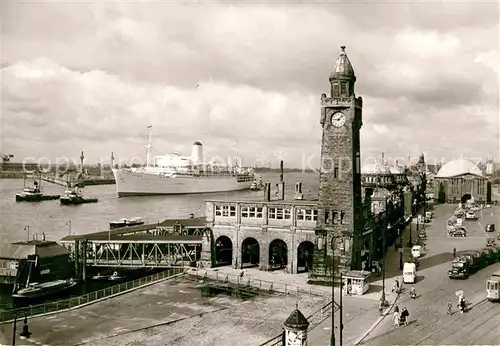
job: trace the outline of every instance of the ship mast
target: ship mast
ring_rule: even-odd
[[[237,167],[241,166],[239,164],[240,159],[239,161],[239,154],[238,139],[236,139],[236,148],[235,146],[236,154],[236,167]]]
[[[150,166],[150,160],[152,145],[152,125],[148,125],[149,133],[149,137],[148,144],[145,146],[147,150],[147,159],[146,157],[147,163],[146,161],[147,166]]]

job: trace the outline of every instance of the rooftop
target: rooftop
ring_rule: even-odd
[[[458,159],[450,161],[441,167],[436,176],[438,178],[445,178],[456,177],[461,175],[470,174],[478,176],[483,177],[482,170],[473,163],[464,159]]]
[[[295,309],[286,320],[284,323],[285,327],[291,328],[292,329],[307,330],[309,323],[306,318],[299,309]]]
[[[104,240],[110,237],[114,240],[116,236],[122,236],[125,234],[135,233],[155,229],[158,227],[171,228],[178,224],[180,224],[188,228],[198,228],[205,227],[205,217],[196,217],[198,218],[182,219],[167,219],[162,222],[153,224],[148,224],[129,227],[124,227],[102,231],[79,235],[72,235],[64,237],[61,241],[88,240],[97,240],[95,239]]]
[[[393,174],[388,166],[384,164],[377,162],[373,163],[364,164],[361,169],[361,174],[364,175],[389,175]]]
[[[53,241],[47,241],[31,240],[33,241],[18,242],[10,244],[6,243],[0,245],[0,258],[7,259],[17,259],[15,260],[26,259],[30,255],[37,255],[41,258],[49,258],[58,256],[63,255],[68,255],[69,251],[65,248]]]

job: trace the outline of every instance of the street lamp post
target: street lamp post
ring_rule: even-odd
[[[334,296],[334,282],[335,262],[335,243],[336,237],[333,237],[331,246],[332,248],[332,277],[331,275],[332,280],[331,293],[332,294],[331,311],[332,318],[331,327],[332,331],[331,332],[331,346],[335,346],[335,328],[334,315],[335,311]]]
[[[343,275],[341,271],[340,273],[340,280],[341,284],[340,297],[339,311],[340,317],[340,329],[339,342],[340,346],[342,346],[343,342],[343,309],[342,305],[343,297]]]
[[[334,296],[334,284],[335,262],[335,247],[337,240],[341,239],[343,243],[343,247],[345,252],[345,240],[343,236],[333,236],[331,245],[332,251],[332,285],[331,290],[332,296],[332,300],[331,305],[332,303],[331,311],[332,319],[331,330],[332,328],[331,337],[331,346],[335,346],[335,328],[334,315],[335,311]],[[342,345],[342,331],[343,327],[342,310],[342,272],[340,272],[341,289],[340,292],[340,303],[339,307],[340,313],[340,345]]]
[[[17,321],[18,318],[21,313],[22,312],[24,313],[23,331],[19,334],[22,339],[27,339],[30,337],[31,333],[29,331],[27,313],[26,311],[18,311],[17,310],[13,324],[12,343],[13,346],[15,346],[16,342]]]

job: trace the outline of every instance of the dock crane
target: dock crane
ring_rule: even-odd
[[[0,153],[0,157],[1,157],[3,163],[9,163],[11,158],[15,157],[13,156],[15,155],[9,154]]]

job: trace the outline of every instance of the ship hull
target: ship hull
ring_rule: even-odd
[[[23,201],[30,202],[37,202],[49,200],[56,200],[60,198],[60,195],[54,195],[30,194],[16,194],[16,201],[19,202]]]
[[[137,196],[169,195],[198,194],[236,191],[249,189],[254,180],[239,182],[234,176],[216,177],[176,177],[174,178],[152,174],[128,171],[119,169],[120,170],[113,169],[117,188],[118,197]]]
[[[34,299],[45,298],[51,296],[57,295],[63,292],[67,291],[77,285],[76,280],[71,282],[66,282],[50,287],[43,288],[38,290],[23,292],[19,292],[11,295],[13,298],[18,300],[23,299],[29,300],[30,299]]]
[[[73,199],[65,197],[61,197],[60,200],[61,205],[76,205],[92,203],[97,203],[99,199],[95,198],[83,198]]]

